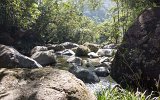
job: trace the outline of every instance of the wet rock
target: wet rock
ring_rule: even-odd
[[[43,46],[38,46],[34,47],[31,51],[31,55],[32,55],[36,52],[43,51],[47,51],[49,49],[47,47]]]
[[[56,54],[61,55],[63,55],[74,56],[75,54],[72,50],[68,49],[65,49],[65,50],[57,52],[56,53]]]
[[[40,68],[36,69],[0,69],[0,74],[1,78],[0,83],[0,92],[1,90],[0,96],[1,100],[96,100],[96,98],[94,94],[90,92],[83,82],[75,77],[75,76],[67,71],[50,68]]]
[[[109,69],[110,71],[111,67],[111,63],[109,62],[102,62],[104,63],[100,63],[100,64],[93,66],[97,68],[98,67],[105,67]]]
[[[18,51],[11,47],[0,44],[0,65],[1,69],[3,67],[10,68],[14,68],[18,67],[23,68],[37,68],[42,67],[41,65],[34,60],[30,58],[19,53]]]
[[[62,45],[67,49],[71,49],[79,46],[78,44],[70,42],[66,42],[61,44]]]
[[[96,74],[94,73],[96,72],[91,71],[80,66],[74,65],[69,69],[70,72],[74,74],[77,78],[81,79],[83,82],[88,83],[96,83],[100,81],[100,80]]]
[[[67,60],[68,63],[72,63],[80,66],[82,65],[82,58],[78,57],[71,57],[68,59]]]
[[[101,56],[105,56],[109,57],[113,56],[116,51],[117,50],[111,49],[99,49],[97,52],[98,55]]]
[[[97,52],[100,46],[98,44],[88,43],[84,43],[83,45],[88,47],[89,48],[91,52]]]
[[[111,76],[119,83],[125,88],[127,86],[137,89],[137,87],[141,89],[151,91],[155,91],[160,90],[160,87],[159,90],[156,86],[156,80],[158,83],[160,72],[160,60],[159,62],[160,56],[160,23],[160,7],[155,7],[157,8],[151,8],[144,11],[142,13],[128,30],[124,36],[123,41],[118,50],[113,61],[111,69]]]
[[[90,49],[88,47],[81,45],[77,48],[76,52],[76,56],[88,56],[88,54],[90,51]]]
[[[107,62],[111,62],[113,58],[111,57],[103,57],[100,59],[100,63]]]
[[[56,63],[56,56],[53,50],[50,50],[46,51],[40,51],[35,53],[30,57],[35,60],[39,63],[44,66],[48,65],[52,65]]]
[[[116,44],[110,44],[103,46],[103,49],[117,49],[118,45]]]
[[[88,56],[91,58],[98,58],[99,57],[97,53],[93,52],[89,52],[91,53],[88,53]]]
[[[97,76],[101,77],[105,77],[109,75],[110,73],[109,69],[105,67],[98,67],[94,69],[94,71],[97,75]]]

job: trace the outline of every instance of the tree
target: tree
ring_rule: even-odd
[[[111,0],[114,1],[116,4],[116,6],[111,8],[110,13],[112,17],[108,19],[103,23],[107,23],[106,22],[108,23],[107,30],[108,28],[107,34],[111,34],[110,35],[112,42],[118,43],[119,38],[120,39],[122,39],[123,36],[127,30],[138,16],[143,10],[148,8],[151,7],[155,6],[155,4],[153,3],[157,2],[156,0],[151,2],[148,0]]]
[[[76,2],[72,0],[63,1],[59,0],[60,1],[54,0],[46,0],[40,5],[39,9],[41,12],[41,13],[40,17],[36,20],[36,25],[35,23],[33,29],[36,30],[37,33],[40,33],[44,41],[44,42],[49,43],[54,43],[52,42],[61,43],[67,41],[69,41],[79,43],[83,43],[87,41],[93,41],[94,33],[93,31],[92,31],[95,25],[95,23],[90,19],[83,15],[80,7],[76,5],[79,3],[81,4],[82,0],[77,0]],[[87,0],[83,0],[84,2],[88,2]],[[90,1],[89,4],[91,3]]]
[[[1,26],[5,29],[9,27],[10,26],[15,26],[26,29],[29,29],[34,22],[35,24],[35,21],[38,17],[40,15],[40,11],[38,10],[38,6],[36,1],[34,0],[1,0],[0,3],[0,26]]]

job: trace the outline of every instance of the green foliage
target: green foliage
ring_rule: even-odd
[[[0,3],[0,26],[2,26],[5,28],[5,32],[8,28],[9,27],[15,26],[26,30],[32,29],[33,32],[41,34],[43,40],[48,43],[49,42],[55,42],[60,43],[66,41],[70,41],[79,43],[83,43],[87,41],[93,41],[94,35],[93,36],[94,33],[92,29],[95,25],[95,23],[87,17],[83,16],[82,11],[81,11],[84,4],[85,3],[91,7],[92,9],[97,8],[100,3],[98,2],[103,0],[51,0],[42,0],[40,3],[39,0],[1,0]]]
[[[55,42],[57,43],[61,43],[65,41],[69,41],[78,43],[82,43],[87,42],[85,41],[92,42],[94,39],[94,33],[93,29],[95,25],[95,23],[91,20],[82,14],[82,13],[77,6],[77,4],[73,4],[73,1],[67,0],[69,1],[62,2],[64,1],[50,0],[45,0],[47,1],[43,2],[39,8],[41,12],[41,14],[39,18],[37,20],[35,25],[34,26],[34,30],[36,30],[38,34],[39,32],[46,43],[51,43]]]
[[[27,29],[25,30],[32,29],[34,33],[39,33],[44,41],[44,42],[48,43],[52,43],[54,42],[59,43],[63,42],[68,41],[74,42],[82,44],[85,42],[97,42],[102,43],[106,41],[111,42],[117,43],[120,42],[124,34],[132,23],[143,10],[147,8],[156,5],[153,3],[149,1],[151,0],[111,0],[115,2],[116,6],[111,9],[110,12],[111,17],[110,17],[104,22],[97,25],[94,21],[87,17],[83,15],[83,10],[87,7],[88,7],[93,10],[99,7],[100,7],[103,2],[103,0],[41,0],[1,0],[0,3],[0,26],[4,26],[5,28],[11,26],[16,26],[20,28]]]
[[[27,29],[31,28],[32,23],[33,24],[40,14],[40,11],[38,9],[38,5],[36,1],[32,0],[1,0],[0,3],[0,25],[4,25],[6,27],[10,25],[11,26],[17,26],[22,28]]]
[[[123,36],[128,29],[136,19],[138,16],[143,10],[148,8],[151,7],[155,6],[156,5],[148,0],[111,0],[114,1],[116,4],[116,6],[112,7],[110,10],[110,14],[112,17],[108,19],[107,18],[105,22],[104,22],[99,25],[98,24],[97,30],[100,31],[96,33],[98,33],[105,34],[108,38],[108,40],[106,41],[111,42],[117,43],[120,42],[122,40]]]
[[[160,97],[154,97],[153,99],[153,93],[149,94],[151,95],[146,95],[146,92],[142,93],[138,91],[135,93],[136,92],[131,92],[127,90],[122,89],[118,87],[112,87],[114,88],[109,87],[108,89],[105,89],[100,92],[101,93],[96,93],[97,97],[98,100],[159,100]]]

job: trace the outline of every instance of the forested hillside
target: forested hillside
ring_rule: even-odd
[[[104,0],[101,5],[101,6],[94,10],[89,8],[87,10],[87,6],[86,9],[85,7],[83,11],[84,15],[85,15],[91,18],[95,21],[98,22],[102,22],[110,17],[111,17],[110,12],[111,7],[114,7],[115,5],[115,3],[113,1],[109,0]]]

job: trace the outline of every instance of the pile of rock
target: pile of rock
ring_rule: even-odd
[[[59,46],[57,45],[53,48],[45,46],[37,46],[32,49],[31,53],[31,57],[28,57],[20,53],[12,47],[0,44],[0,77],[0,89],[1,93],[0,94],[0,98],[3,100],[11,100],[9,99],[15,100],[19,99],[32,100],[36,99],[37,100],[57,100],[61,99],[66,100],[96,100],[96,99],[95,95],[88,90],[82,81],[76,78],[73,74],[69,73],[69,72],[51,68],[42,68],[49,65],[56,64],[57,60],[56,57],[59,52],[62,55],[67,55],[72,56],[76,54],[69,49],[67,48],[73,48],[77,47],[77,45],[71,46],[73,45],[66,46],[68,45],[63,46],[62,44]],[[76,75],[76,76],[84,81],[81,75],[84,75],[88,77],[88,78],[84,80],[92,80],[94,79],[89,77],[90,73],[92,76],[92,73],[83,71]],[[77,63],[78,60],[68,60],[69,63],[75,63],[80,66],[82,62]],[[8,68],[12,68],[13,69],[8,69]]]
[[[64,42],[66,43],[58,44],[48,44],[44,46],[35,46],[31,51],[31,57],[28,57],[21,54],[18,51],[11,47],[3,45],[0,45],[0,61],[1,67],[10,68],[39,68],[43,66],[43,67],[51,65],[55,65],[57,62],[57,56],[68,56],[68,59],[65,61],[72,65],[70,69],[69,67],[69,71],[74,74],[77,78],[81,79],[83,82],[88,83],[95,83],[100,81],[99,77],[105,77],[109,75],[110,71],[110,67],[111,59],[113,54],[116,50],[114,47],[113,49],[109,46],[101,49],[99,45],[90,43],[86,43],[83,45],[79,45],[74,43],[68,42]],[[87,60],[83,60],[82,58],[84,57],[88,59]]]

